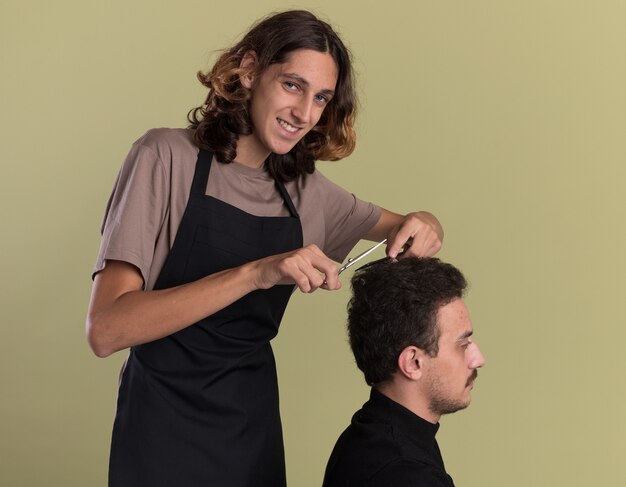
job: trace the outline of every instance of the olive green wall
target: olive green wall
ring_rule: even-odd
[[[443,419],[439,437],[449,471],[462,487],[626,485],[626,428],[623,413],[626,391],[622,351],[626,338],[624,292],[626,117],[626,5],[618,1],[343,1],[277,2],[3,0],[0,7],[0,191],[2,219],[0,375],[0,484],[14,486],[104,486],[118,372],[124,352],[104,360],[91,355],[84,338],[84,319],[104,206],[120,164],[131,143],[151,126],[184,126],[186,111],[202,101],[204,92],[194,78],[219,48],[230,45],[253,21],[267,12],[292,7],[309,7],[334,24],[354,53],[361,104],[358,151],[344,162],[319,164],[325,174],[361,196],[400,212],[427,208],[439,216],[447,232],[442,257],[463,269],[473,285],[468,299],[479,344],[487,358],[469,410]],[[290,486],[319,487],[327,456],[337,436],[368,393],[349,353],[344,330],[346,291],[295,295],[276,344]]]

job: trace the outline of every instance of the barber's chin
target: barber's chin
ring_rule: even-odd
[[[271,148],[271,152],[278,155],[284,155],[288,153],[294,148],[296,144],[291,143],[287,142],[276,144]]]

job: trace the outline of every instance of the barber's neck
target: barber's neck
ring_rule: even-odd
[[[237,144],[236,155],[235,160],[239,163],[255,169],[261,168],[270,153],[263,145],[255,135],[245,135],[239,137]]]
[[[390,380],[383,383],[376,384],[373,386],[377,391],[406,408],[418,416],[427,421],[434,424],[438,423],[440,419],[440,415],[432,412],[426,395],[420,389],[420,384],[409,380],[397,374]]]

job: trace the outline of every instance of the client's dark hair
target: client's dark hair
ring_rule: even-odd
[[[350,343],[358,368],[364,372],[366,382],[371,385],[389,380],[397,369],[397,360],[401,351],[411,344],[436,357],[438,351],[439,329],[437,325],[437,313],[439,308],[462,296],[467,286],[465,278],[457,268],[436,258],[406,258],[398,261],[386,259],[365,266],[357,271],[351,280],[353,295],[348,306],[348,328]]]

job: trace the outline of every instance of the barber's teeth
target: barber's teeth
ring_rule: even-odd
[[[286,130],[289,132],[293,133],[297,131],[299,129],[298,128],[293,126],[285,121],[281,119],[278,119],[279,124]]]

